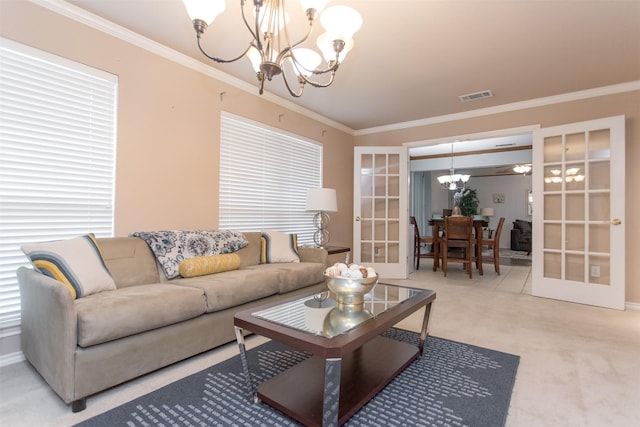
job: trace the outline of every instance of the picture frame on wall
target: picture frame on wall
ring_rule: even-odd
[[[493,196],[493,202],[496,203],[505,203],[505,197],[504,193],[494,193]]]

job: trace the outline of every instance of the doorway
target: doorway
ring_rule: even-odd
[[[477,214],[488,213],[489,229],[497,227],[499,217],[506,217],[499,247],[511,250],[510,234],[511,224],[517,220],[532,222],[532,212],[529,208],[528,202],[532,189],[532,173],[518,174],[512,170],[514,166],[520,164],[530,164],[532,160],[532,134],[535,127],[506,129],[505,130],[415,142],[406,144],[410,160],[410,175],[411,179],[409,207],[411,216],[415,216],[420,230],[429,235],[428,220],[435,214],[442,214],[442,209],[451,209],[453,202],[452,191],[443,188],[436,179],[438,175],[448,174],[452,168],[456,173],[472,175],[465,188],[476,189],[480,203]]]

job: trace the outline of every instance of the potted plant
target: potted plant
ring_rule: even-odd
[[[477,196],[477,189],[466,189],[462,190],[462,196],[460,199],[459,205],[461,212],[462,216],[473,216],[477,214],[479,205],[479,200]]]

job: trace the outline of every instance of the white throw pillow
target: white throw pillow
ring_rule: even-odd
[[[66,240],[54,241],[22,246],[21,249],[30,260],[34,268],[43,274],[53,278],[65,285],[73,299],[79,298],[103,291],[116,289],[115,283],[106,267],[93,234],[83,236]]]
[[[297,250],[297,235],[284,233],[283,232],[267,230],[261,232],[261,264],[276,263],[283,263],[287,262],[292,263],[297,263],[301,261]]]

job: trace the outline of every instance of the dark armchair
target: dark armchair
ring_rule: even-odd
[[[513,222],[513,228],[511,231],[511,250],[524,251],[531,252],[532,232],[532,222],[528,221],[521,220],[517,220]]]

